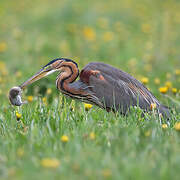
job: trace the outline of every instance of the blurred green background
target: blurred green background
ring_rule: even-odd
[[[63,0],[59,1],[53,0],[37,0],[33,1],[25,0],[18,0],[14,1],[9,0],[0,2],[0,68],[1,80],[7,83],[3,84],[1,81],[1,88],[2,93],[6,92],[11,86],[21,83],[38,70],[42,66],[52,59],[59,57],[64,57],[71,58],[77,62],[81,68],[90,61],[101,61],[110,64],[130,73],[140,80],[144,77],[148,77],[148,87],[157,95],[159,95],[158,88],[163,85],[168,81],[178,90],[180,82],[179,76],[180,60],[179,61],[180,53],[180,38],[179,34],[180,30],[180,2],[177,0],[156,1],[144,0],[137,0],[115,1],[101,0],[97,1],[93,0],[89,1],[79,0],[75,1],[71,0]],[[53,78],[48,83],[54,83]],[[158,82],[154,83],[155,78]]]
[[[149,117],[150,122],[143,119],[137,110],[127,117],[116,116],[94,107],[90,111],[86,112],[83,104],[64,99],[56,89],[55,81],[56,75],[51,76],[27,88],[24,94],[29,103],[21,108],[15,108],[10,105],[7,97],[9,89],[13,86],[21,84],[51,60],[60,57],[70,58],[77,62],[81,70],[89,62],[96,61],[110,64],[129,73],[145,84],[162,103],[179,110],[180,88],[180,0],[70,0],[0,0],[0,131],[0,178],[15,179],[31,179],[35,177],[39,179],[57,179],[61,178],[81,179],[85,177],[92,179],[96,178],[123,179],[178,179],[180,154],[180,146],[179,137],[180,123],[174,127],[175,122],[179,120],[179,112],[173,109],[171,125],[161,125],[155,116]],[[65,134],[69,138],[68,143],[61,142],[60,137]],[[52,171],[46,169],[47,164],[54,166]],[[36,98],[40,95],[45,98]],[[56,158],[50,160],[45,158]]]

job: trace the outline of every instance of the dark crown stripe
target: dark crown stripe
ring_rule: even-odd
[[[73,63],[78,67],[77,63],[70,59],[64,58],[59,58],[55,59],[51,61],[42,68],[44,68],[59,60],[63,60],[67,62],[72,62]]]

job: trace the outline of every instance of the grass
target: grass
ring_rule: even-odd
[[[178,34],[180,29],[179,12],[180,5],[179,1],[149,1],[145,0],[135,1],[131,0],[125,1],[87,1],[79,0],[75,2],[71,0],[57,1],[53,0],[21,1],[8,1],[1,2],[0,8],[0,100],[1,104],[0,109],[0,179],[99,179],[179,179],[180,173],[180,133],[178,126],[180,120],[179,103],[180,99],[179,50],[180,40]],[[86,110],[83,103],[77,102],[65,97],[56,90],[55,83],[55,75],[40,81],[29,87],[24,93],[24,99],[28,99],[29,103],[19,108],[10,106],[7,96],[10,88],[23,82],[48,62],[56,57],[66,57],[74,59],[79,65],[80,69],[89,62],[96,61],[108,63],[131,74],[140,80],[147,79],[146,85],[162,103],[171,107],[172,111],[170,125],[164,120],[160,121],[156,114],[146,116],[146,118],[142,118],[140,109],[132,109],[132,113],[125,117],[112,113],[108,113],[96,107]],[[159,92],[159,87],[168,87],[167,93],[163,94]],[[20,115],[17,119],[17,111]],[[175,93],[172,88],[177,89]]]

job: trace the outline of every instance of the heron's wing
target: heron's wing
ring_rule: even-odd
[[[92,87],[91,89],[92,91],[104,104],[106,108],[121,109],[122,113],[126,112],[130,105],[134,106],[137,105],[141,107],[143,109],[149,109],[151,103],[155,103],[159,106],[159,103],[157,99],[153,96],[151,92],[147,91],[149,90],[137,80],[128,74],[124,72],[109,65],[107,65],[103,63],[89,63],[81,72],[80,77],[81,81],[82,81]]]

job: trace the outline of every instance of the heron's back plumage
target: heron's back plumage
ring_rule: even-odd
[[[81,82],[82,81],[88,85],[91,86],[91,91],[98,97],[100,101],[104,104],[105,108],[110,109],[118,110],[122,113],[124,114],[129,110],[130,106],[138,106],[143,109],[148,110],[150,110],[151,103],[155,103],[160,112],[164,115],[165,114],[169,114],[169,110],[166,108],[162,108],[165,106],[162,106],[152,93],[141,83],[133,77],[127,73],[120,70],[107,64],[97,62],[93,62],[88,64],[87,64],[81,72],[80,75]]]

